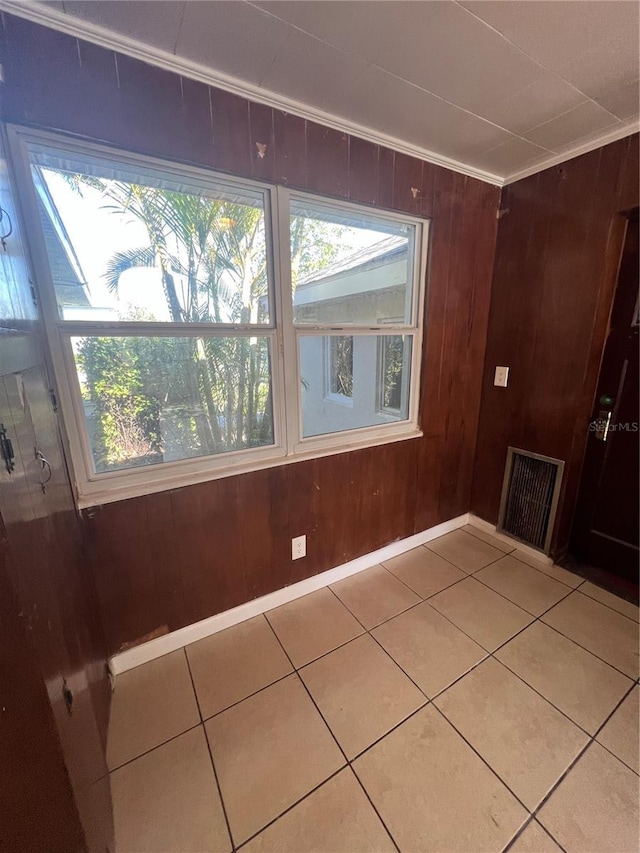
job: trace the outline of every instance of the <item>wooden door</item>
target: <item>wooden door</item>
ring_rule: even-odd
[[[609,335],[605,347],[591,423],[571,543],[572,553],[588,563],[631,581],[638,582],[639,490],[638,431],[639,427],[638,320],[638,211],[629,220],[612,313]]]

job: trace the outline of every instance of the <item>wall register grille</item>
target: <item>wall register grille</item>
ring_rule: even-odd
[[[509,446],[506,464],[497,530],[507,534],[545,553],[549,553],[564,466],[563,461],[515,448]]]

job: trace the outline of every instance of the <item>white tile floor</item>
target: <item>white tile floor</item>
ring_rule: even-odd
[[[119,676],[113,699],[108,752],[114,803],[117,853],[199,853],[234,850],[309,853],[499,851],[589,853],[638,851],[638,608],[564,570],[537,561],[473,527],[466,527],[387,562]]]

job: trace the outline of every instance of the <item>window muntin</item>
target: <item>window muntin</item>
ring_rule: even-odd
[[[96,474],[274,445],[274,436],[270,342],[268,337],[221,335],[212,337],[172,336],[105,336],[71,337],[71,343],[80,391],[85,428]]]
[[[412,335],[398,336],[381,336],[373,334],[360,334],[347,337],[310,335],[306,334],[299,338],[302,396],[302,434],[305,438],[391,424],[409,419]],[[333,341],[349,340],[351,367],[349,405],[344,404],[345,395],[324,394],[322,384],[322,351],[331,352]],[[401,355],[396,385],[399,390],[397,397],[398,409],[381,409],[379,402],[385,391],[381,374],[375,370],[377,348],[381,346],[390,349],[399,336]]]
[[[60,318],[67,321],[159,322],[243,324],[270,324],[269,276],[264,192],[229,187],[212,180],[196,188],[151,170],[138,171],[106,159],[59,154],[38,146],[29,146],[31,168]]]
[[[81,506],[112,500],[351,448],[382,443],[420,434],[417,421],[417,386],[420,369],[421,320],[424,291],[422,278],[426,263],[426,223],[404,214],[370,211],[359,205],[330,201],[247,180],[218,176],[198,168],[166,163],[138,155],[122,154],[92,143],[72,142],[47,132],[11,129],[10,134],[19,165],[19,178],[26,191],[27,217],[35,245],[34,258],[38,279]],[[37,188],[33,187],[30,157],[40,169],[67,171],[106,178],[178,193],[195,198],[210,198],[260,208],[264,221],[264,246],[267,287],[259,296],[249,322],[229,323],[153,320],[138,315],[132,319],[91,312],[86,318],[80,311],[68,319],[61,317],[55,288],[56,272],[48,258]],[[87,430],[82,389],[71,338],[218,338],[246,338],[269,354],[268,387],[263,381],[259,395],[264,411],[255,414],[263,430],[235,430],[244,439],[223,441],[213,454],[209,445],[182,440],[180,454],[168,438],[130,446],[130,453],[104,453],[104,440]],[[406,280],[386,302],[382,287],[362,288],[347,322],[334,323],[332,318],[346,313],[327,315],[327,299],[319,299],[319,319],[296,322],[293,285],[299,265],[291,239],[292,210],[300,221],[302,237],[329,228],[351,229],[355,221],[365,232],[369,247],[390,235],[406,235]],[[308,421],[309,399],[299,359],[304,337],[319,336],[323,352],[329,339],[337,334],[344,338],[370,336],[375,353],[385,335],[403,336],[403,374],[400,410],[384,406],[383,378],[374,355],[367,369],[374,375],[376,390],[367,392],[367,407],[375,413],[362,418],[359,404],[365,398],[352,353],[352,398],[333,392],[346,409],[356,400],[356,413],[338,427]],[[193,411],[221,419],[206,412],[206,401],[193,394]],[[325,397],[331,397],[329,377],[320,360]],[[154,381],[147,380],[148,397]],[[322,273],[316,259],[314,273]],[[170,418],[164,417],[165,434]]]
[[[413,324],[413,295],[416,225],[370,214],[366,210],[338,208],[304,197],[291,197],[290,229],[293,312],[294,323],[298,325],[345,325],[376,326],[378,316],[400,316],[400,324]]]

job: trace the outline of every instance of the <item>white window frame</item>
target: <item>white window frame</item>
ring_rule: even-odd
[[[294,462],[422,436],[418,418],[429,221],[407,215],[298,192],[257,180],[232,177],[211,170],[132,153],[58,133],[8,125],[9,146],[32,267],[34,273],[62,417],[63,434],[73,476],[78,506],[82,508]],[[60,319],[31,173],[27,147],[29,143],[60,150],[62,155],[76,155],[113,160],[115,165],[137,168],[144,172],[166,173],[167,177],[201,189],[209,185],[250,189],[263,193],[270,287],[270,323],[244,325],[65,321]],[[274,445],[99,473],[95,472],[71,342],[73,336],[91,335],[118,336],[124,334],[131,336],[229,336],[266,337],[270,338]],[[411,322],[370,326],[294,325],[291,280],[289,214],[291,197],[309,199],[340,211],[348,210],[415,225]],[[412,339],[409,417],[405,420],[303,439],[299,344],[303,335],[359,335],[363,334],[410,334]]]

